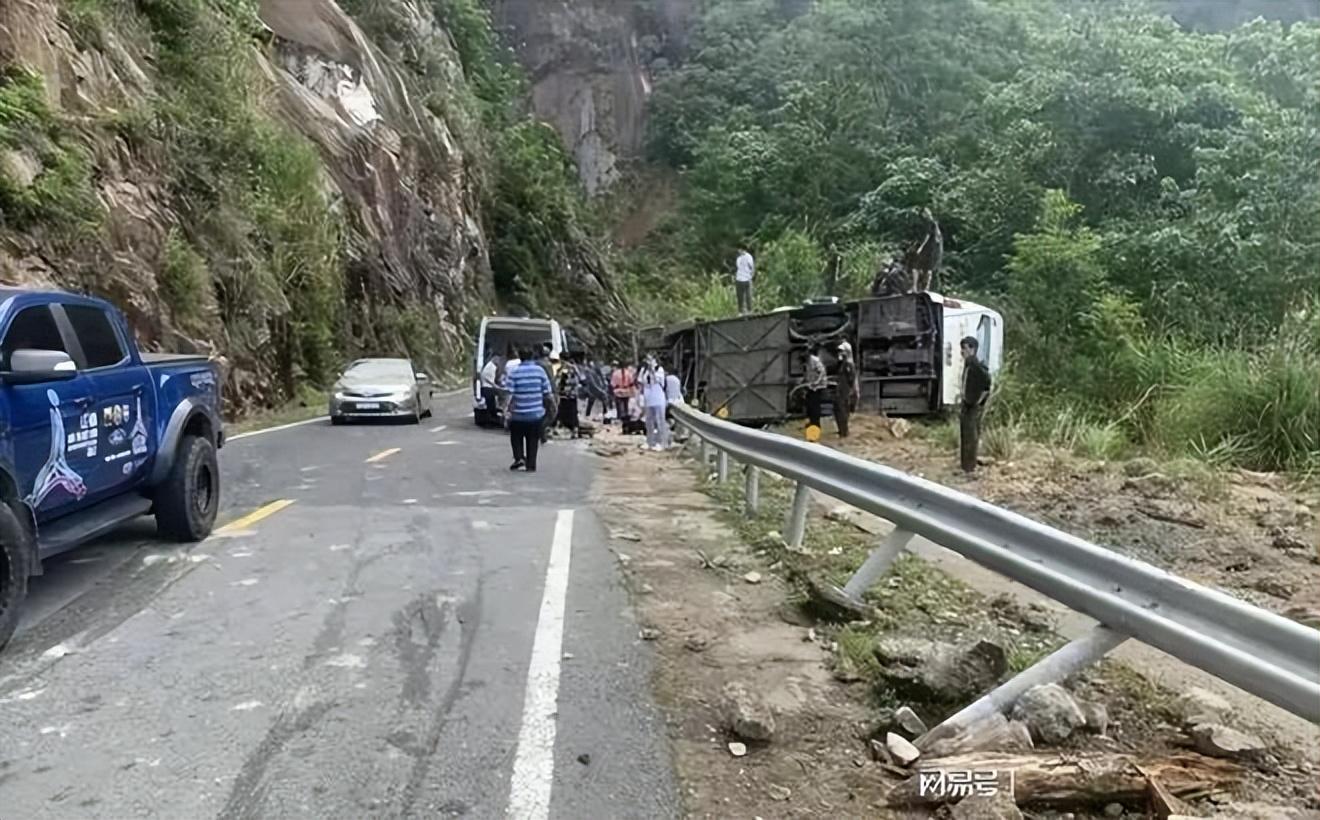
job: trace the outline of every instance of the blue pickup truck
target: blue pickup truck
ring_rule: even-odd
[[[216,368],[206,357],[140,353],[122,315],[104,301],[66,293],[0,288],[0,649],[14,632],[29,576],[41,574],[42,560],[85,542],[139,516],[154,512],[160,534],[178,541],[196,541],[208,536],[216,517],[220,490],[217,451],[224,443]]]

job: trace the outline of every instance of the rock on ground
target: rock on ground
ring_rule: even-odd
[[[1177,698],[1172,705],[1173,717],[1185,726],[1193,726],[1199,724],[1213,724],[1226,722],[1232,712],[1232,705],[1224,698],[1204,688],[1193,687]]]
[[[1201,724],[1192,728],[1189,733],[1198,752],[1213,757],[1236,759],[1242,759],[1257,756],[1265,752],[1267,748],[1263,741],[1252,735],[1218,724]]]
[[[896,724],[911,737],[919,737],[927,732],[926,724],[922,720],[911,708],[905,705],[898,708],[894,713],[894,719]]]
[[[909,766],[919,758],[921,753],[914,745],[896,733],[891,732],[886,735],[886,748],[897,764],[904,766]]]
[[[1110,721],[1109,715],[1106,707],[1099,702],[1077,701],[1085,720],[1084,728],[1088,731],[1101,736],[1105,735]]]
[[[1052,744],[1062,742],[1086,722],[1084,713],[1069,693],[1057,684],[1047,684],[1034,687],[1026,692],[1014,705],[1013,718],[1026,724],[1035,741]]]
[[[969,644],[957,645],[921,639],[890,639],[878,640],[873,653],[881,665],[880,673],[892,687],[902,695],[924,702],[947,703],[961,703],[973,700],[994,686],[1007,670],[1007,656],[1003,647],[991,641],[981,640]]]
[[[723,689],[725,718],[727,725],[732,732],[742,738],[755,741],[770,741],[775,730],[775,723],[772,711],[762,698],[745,685],[738,682],[729,682]]]
[[[950,817],[954,820],[1022,820],[1023,816],[1015,803],[1012,795],[1006,788],[993,795],[984,796],[976,795],[964,798],[951,808]]]

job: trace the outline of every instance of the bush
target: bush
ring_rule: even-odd
[[[207,298],[207,289],[210,285],[210,277],[205,260],[176,229],[170,233],[166,242],[162,267],[158,279],[162,299],[177,319],[186,321],[200,317]]]
[[[8,224],[22,231],[41,224],[63,230],[87,230],[95,227],[101,216],[92,186],[89,162],[82,149],[47,105],[42,78],[20,66],[0,67],[0,148],[24,153],[38,161],[40,168],[31,183],[11,178],[5,166],[0,166],[0,226]]]

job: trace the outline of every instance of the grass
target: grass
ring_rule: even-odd
[[[256,412],[226,424],[227,435],[234,435],[315,418],[326,413],[326,393],[304,384],[300,389],[296,398],[277,408]]]

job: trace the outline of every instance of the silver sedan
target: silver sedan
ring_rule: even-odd
[[[329,415],[333,424],[341,424],[350,419],[379,418],[409,419],[414,423],[432,414],[432,382],[426,374],[415,368],[411,360],[394,358],[369,358],[356,360],[346,369],[333,386],[329,402]]]

